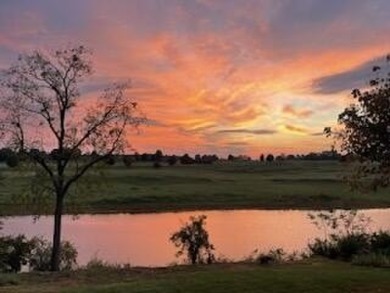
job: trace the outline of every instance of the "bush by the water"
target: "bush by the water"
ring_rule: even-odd
[[[11,272],[15,273],[20,271],[22,266],[27,265],[30,259],[34,245],[32,240],[27,239],[24,235],[19,235],[17,236],[8,236],[0,237],[0,270],[3,272]]]
[[[332,259],[338,259],[348,261],[352,260],[354,256],[370,252],[370,235],[366,234],[351,234],[349,235],[343,235],[335,237],[331,239],[320,239],[316,238],[314,242],[309,244],[309,248],[312,254],[326,257]]]
[[[0,272],[11,272],[15,273],[21,271],[22,266],[27,265],[30,270],[41,271],[48,271],[50,268],[50,262],[52,246],[50,242],[41,238],[35,237],[31,239],[27,239],[24,235],[20,235],[16,236],[6,236],[0,237]],[[70,270],[76,266],[77,251],[73,245],[69,242],[65,241],[61,243],[60,268],[62,270]]]
[[[33,243],[33,248],[29,262],[30,269],[36,271],[50,271],[50,263],[52,250],[52,246],[50,242],[44,239],[36,237],[32,239]],[[61,244],[60,263],[60,270],[72,270],[77,265],[77,261],[76,261],[78,253],[75,247],[71,243],[67,241],[63,241]]]
[[[272,264],[279,263],[283,262],[286,255],[285,251],[283,249],[277,248],[279,249],[270,250],[270,251],[266,253],[262,253],[258,254],[255,258],[255,262],[261,264]]]
[[[346,261],[351,261],[356,264],[361,264],[381,266],[388,266],[388,262],[390,258],[390,232],[382,231],[373,233],[369,233],[367,230],[369,219],[363,215],[359,214],[355,211],[340,211],[338,212],[333,211],[329,212],[322,212],[316,215],[309,216],[317,226],[325,231],[325,238],[316,238],[313,242],[308,245],[311,254],[321,256],[332,259],[336,259]]]

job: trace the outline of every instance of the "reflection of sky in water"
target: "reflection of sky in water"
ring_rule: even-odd
[[[75,220],[69,216],[65,216],[63,222],[63,238],[72,242],[76,245],[79,253],[79,264],[85,264],[94,256],[112,263],[129,263],[134,266],[163,266],[176,261],[175,254],[175,247],[168,240],[170,235],[175,231],[192,215],[207,214],[207,229],[210,234],[211,242],[216,246],[217,254],[232,259],[239,259],[249,255],[256,249],[264,251],[274,248],[283,248],[287,251],[291,252],[304,249],[308,240],[323,235],[310,221],[307,216],[308,211],[266,211],[244,210],[242,211],[210,211],[131,215],[127,214],[107,215],[84,215]],[[39,221],[34,224],[31,217],[15,217],[4,220],[3,234],[25,234],[29,236],[40,235],[49,238],[52,231],[52,217],[41,217]],[[371,230],[384,229],[390,229],[390,209],[384,210],[368,210],[364,213],[373,220]]]

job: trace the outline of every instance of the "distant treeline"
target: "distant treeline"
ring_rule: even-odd
[[[293,160],[315,160],[319,161],[326,160],[336,160],[343,161],[348,160],[354,156],[349,155],[343,156],[334,150],[321,152],[317,153],[313,152],[306,154],[292,155],[294,154],[284,155],[262,154],[256,159],[252,159],[251,157],[244,155],[235,156],[231,154],[226,158],[221,158],[214,154],[198,154],[192,157],[188,154],[180,155],[165,155],[160,149],[153,153],[143,153],[141,154],[137,152],[132,154],[113,154],[105,158],[104,162],[110,166],[122,161],[125,166],[130,166],[135,162],[153,162],[155,167],[159,167],[163,164],[174,165],[179,163],[183,165],[200,164],[212,164],[218,161],[254,161],[267,162]],[[9,148],[2,148],[0,151],[0,162],[5,162],[9,167],[14,167],[18,165],[20,161],[24,161],[33,156],[38,157],[46,161],[53,160],[61,156],[65,159],[78,160],[99,156],[98,152],[83,153],[79,150],[63,150],[62,153],[57,149],[47,152],[36,149],[32,149],[27,152],[16,152]]]

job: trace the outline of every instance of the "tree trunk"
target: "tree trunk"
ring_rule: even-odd
[[[51,271],[59,271],[60,267],[60,263],[61,243],[61,235],[62,219],[63,205],[64,193],[62,192],[57,192],[56,197],[56,203],[54,215],[54,224],[53,243],[50,267]]]

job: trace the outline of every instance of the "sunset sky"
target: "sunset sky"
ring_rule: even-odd
[[[8,68],[20,53],[38,48],[53,49],[70,44],[84,44],[93,50],[94,74],[89,84],[83,87],[85,95],[93,95],[112,82],[132,79],[132,94],[151,121],[132,136],[132,145],[139,152],[161,150],[165,153],[190,153],[245,154],[257,157],[261,153],[299,153],[329,149],[332,142],[321,135],[323,127],[335,125],[338,113],[351,101],[349,93],[354,87],[365,87],[373,65],[379,63],[390,50],[390,1],[386,0],[150,0],[117,1],[74,0],[60,1],[0,0],[0,68]]]

